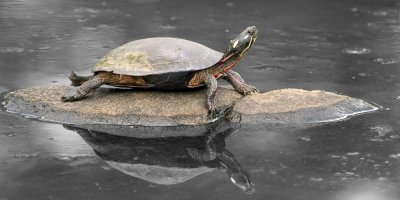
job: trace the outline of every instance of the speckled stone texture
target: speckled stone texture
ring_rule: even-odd
[[[62,122],[76,124],[93,124],[97,123],[104,124],[132,125],[155,126],[203,125],[210,122],[207,117],[208,111],[206,105],[206,90],[199,90],[187,92],[138,91],[115,89],[100,88],[83,100],[72,102],[61,102],[61,96],[72,87],[64,86],[54,86],[52,87],[34,87],[23,89],[9,93],[5,97],[5,107],[10,112],[35,116],[44,120]],[[232,107],[234,102],[243,96],[238,93],[228,88],[219,88],[216,95],[216,104],[217,110],[223,112],[228,108]]]
[[[237,101],[230,115],[231,120],[247,124],[283,124],[292,125],[321,123],[342,120],[353,115],[374,111],[378,109],[378,107],[359,99],[356,99],[346,96],[318,90],[309,91],[300,89],[281,89],[264,93],[246,96],[239,101]]]
[[[99,89],[81,101],[71,102],[61,102],[60,98],[71,87],[63,86],[54,86],[50,87],[34,87],[23,89],[6,94],[3,104],[9,112],[33,116],[44,120],[60,122],[71,124],[102,124],[146,126],[158,126],[205,125],[211,122],[207,119],[206,94],[206,89],[184,92],[138,91],[104,88]],[[373,111],[378,109],[378,107],[364,101],[346,96],[323,91],[309,91],[298,89],[281,89],[259,94],[255,94],[244,97],[230,88],[223,86],[218,89],[216,96],[216,103],[218,110],[222,113],[228,113],[225,117],[228,121],[246,124],[271,125],[275,124],[282,125],[316,124],[324,122],[330,122],[344,119],[350,116]]]

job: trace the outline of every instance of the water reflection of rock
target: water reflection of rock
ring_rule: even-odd
[[[241,166],[239,162],[235,159],[233,154],[226,149],[225,140],[231,136],[236,132],[237,128],[229,126],[219,127],[214,126],[209,128],[205,136],[189,137],[142,138],[127,137],[112,135],[105,132],[92,130],[80,127],[76,127],[68,125],[64,125],[65,128],[75,131],[92,147],[95,153],[111,167],[128,175],[136,177],[153,183],[166,185],[182,183],[202,174],[218,169],[224,172],[226,172],[232,182],[245,192],[250,194],[255,191],[255,186],[247,172]]]

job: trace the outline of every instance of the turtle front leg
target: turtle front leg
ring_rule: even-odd
[[[97,76],[93,76],[92,78],[85,82],[80,86],[72,89],[65,94],[65,95],[61,97],[61,100],[64,102],[69,102],[79,100],[83,98],[90,93],[95,90],[99,87],[104,84],[104,79],[99,77],[98,74]]]
[[[223,78],[229,82],[234,88],[237,91],[244,95],[247,95],[253,93],[259,93],[259,90],[255,87],[246,83],[245,82],[241,76],[236,72],[232,70],[230,70],[226,72],[226,76],[223,76]]]
[[[206,73],[205,82],[206,85],[208,89],[207,92],[207,106],[209,110],[209,116],[210,118],[214,118],[216,113],[215,98],[216,91],[218,86],[218,84],[217,80],[212,74]]]

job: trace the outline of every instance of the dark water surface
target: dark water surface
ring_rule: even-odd
[[[383,106],[383,111],[356,117],[346,121],[300,130],[268,130],[248,131],[239,128],[235,134],[219,140],[216,145],[220,152],[229,152],[240,169],[250,177],[256,188],[255,193],[247,194],[234,185],[229,179],[228,173],[221,170],[221,162],[197,163],[187,157],[184,150],[201,144],[202,138],[184,138],[149,140],[112,138],[99,134],[67,129],[61,125],[40,122],[0,112],[0,199],[233,199],[289,199],[302,200],[317,199],[340,200],[400,200],[400,92],[399,88],[400,52],[400,2],[395,0],[312,0],[196,1],[123,0],[119,1],[37,0],[1,0],[0,8],[0,91],[4,92],[36,85],[68,84],[66,76],[71,70],[86,73],[109,50],[131,40],[156,36],[169,36],[185,38],[198,42],[222,52],[230,40],[247,26],[256,25],[259,29],[259,36],[255,44],[246,57],[236,68],[249,83],[253,84],[263,91],[289,87],[327,90],[366,100]],[[150,165],[163,165],[163,174],[151,174]],[[173,172],[188,173],[180,179],[173,179]],[[124,174],[130,170],[131,176]]]

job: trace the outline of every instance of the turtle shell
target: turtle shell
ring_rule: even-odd
[[[188,71],[195,71],[204,69],[210,67],[216,63],[222,58],[223,54],[198,43],[183,39],[163,37],[158,37],[156,38],[150,38],[133,41],[123,45],[113,50],[100,60],[93,69],[93,72],[106,71],[118,74],[137,76],[142,76],[169,73]]]

